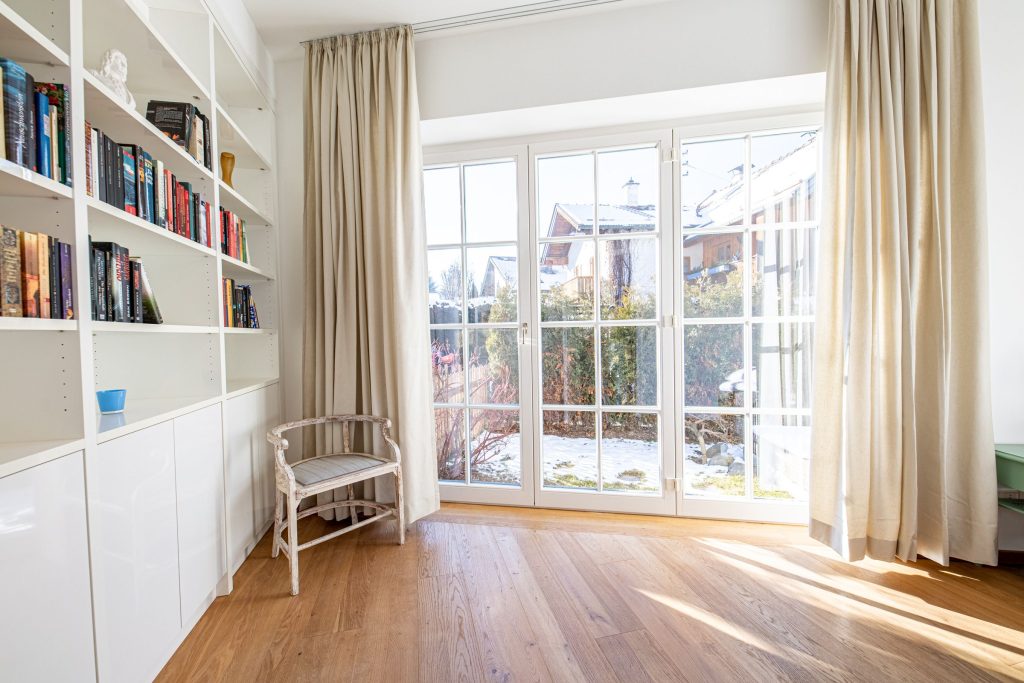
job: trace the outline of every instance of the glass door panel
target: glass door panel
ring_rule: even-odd
[[[523,368],[530,363],[521,335],[521,231],[526,222],[520,219],[522,181],[518,157],[456,162],[427,167],[424,172],[425,211],[428,242],[428,274],[431,370],[433,374],[437,464],[444,499],[517,504],[532,504],[532,440],[522,438],[524,428],[523,401],[531,402],[528,393],[524,396]]]
[[[659,141],[609,147],[534,154],[536,308],[540,412],[538,505],[637,512],[674,512],[674,498],[667,492],[666,479],[674,476],[670,458],[673,431],[664,424],[662,402],[673,387],[661,387],[662,315],[663,230],[659,206],[664,187]]]

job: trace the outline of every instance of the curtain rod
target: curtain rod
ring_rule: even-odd
[[[415,34],[425,33],[495,22],[525,17],[547,14],[574,9],[617,3],[624,0],[548,0],[546,1],[514,6],[496,10],[472,13],[434,20],[419,22],[411,25]],[[332,35],[301,41],[301,45],[341,35],[350,34],[332,34]],[[392,28],[403,24],[396,24],[381,29]]]

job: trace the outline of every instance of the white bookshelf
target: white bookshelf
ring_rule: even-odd
[[[54,235],[74,246],[76,320],[38,320],[0,317],[0,343],[19,350],[19,361],[44,378],[60,367],[75,381],[63,383],[61,400],[37,416],[13,408],[18,396],[6,391],[0,401],[0,452],[9,472],[19,459],[34,464],[38,453],[62,453],[53,444],[81,442],[87,450],[112,431],[102,429],[93,394],[99,388],[128,388],[125,423],[113,430],[119,435],[177,414],[186,406],[199,406],[277,382],[279,343],[274,325],[278,306],[276,233],[274,226],[273,107],[201,0],[188,0],[166,10],[167,2],[149,6],[139,0],[0,0],[0,54],[20,62],[38,79],[69,83],[73,106],[74,187],[69,187],[0,159],[0,225]],[[119,142],[139,144],[210,201],[215,213],[220,205],[245,219],[250,263],[220,254],[219,243],[208,248],[87,195],[84,180],[84,119]],[[115,241],[142,259],[164,318],[165,325],[110,323],[90,320],[88,237],[96,241]],[[149,99],[193,102],[211,121],[214,169],[206,169],[144,118]],[[225,328],[222,318],[222,277],[253,286],[263,330]],[[133,110],[88,71],[99,67],[102,54],[114,46],[129,58],[128,86],[137,100]],[[221,179],[219,157],[222,150],[236,155],[233,188]],[[24,388],[44,400],[47,385]],[[22,424],[30,416],[31,430]]]

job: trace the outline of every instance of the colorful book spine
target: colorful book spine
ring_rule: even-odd
[[[31,110],[26,91],[26,70],[19,64],[9,59],[0,59],[0,67],[3,71],[3,95],[5,119],[5,157],[14,163],[24,167],[29,167],[28,124],[27,118]]]
[[[22,266],[22,287],[23,313],[24,317],[38,318],[40,301],[37,238],[36,233],[18,232]]]
[[[0,270],[0,315],[8,317],[21,317],[23,313],[22,290],[22,262],[17,230],[5,227],[0,227]]]
[[[73,259],[71,245],[67,243],[61,242],[58,244],[59,256],[60,285],[61,317],[68,320],[74,319],[74,296],[72,262]]]
[[[37,136],[36,155],[36,161],[38,172],[49,177],[51,147],[49,133],[50,123],[48,98],[43,93],[33,92]]]

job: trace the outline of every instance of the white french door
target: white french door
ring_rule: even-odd
[[[623,134],[429,155],[424,173],[430,301],[430,333],[439,478],[443,500],[609,511],[796,522],[805,519],[817,192],[817,117],[790,117],[771,121]]]

